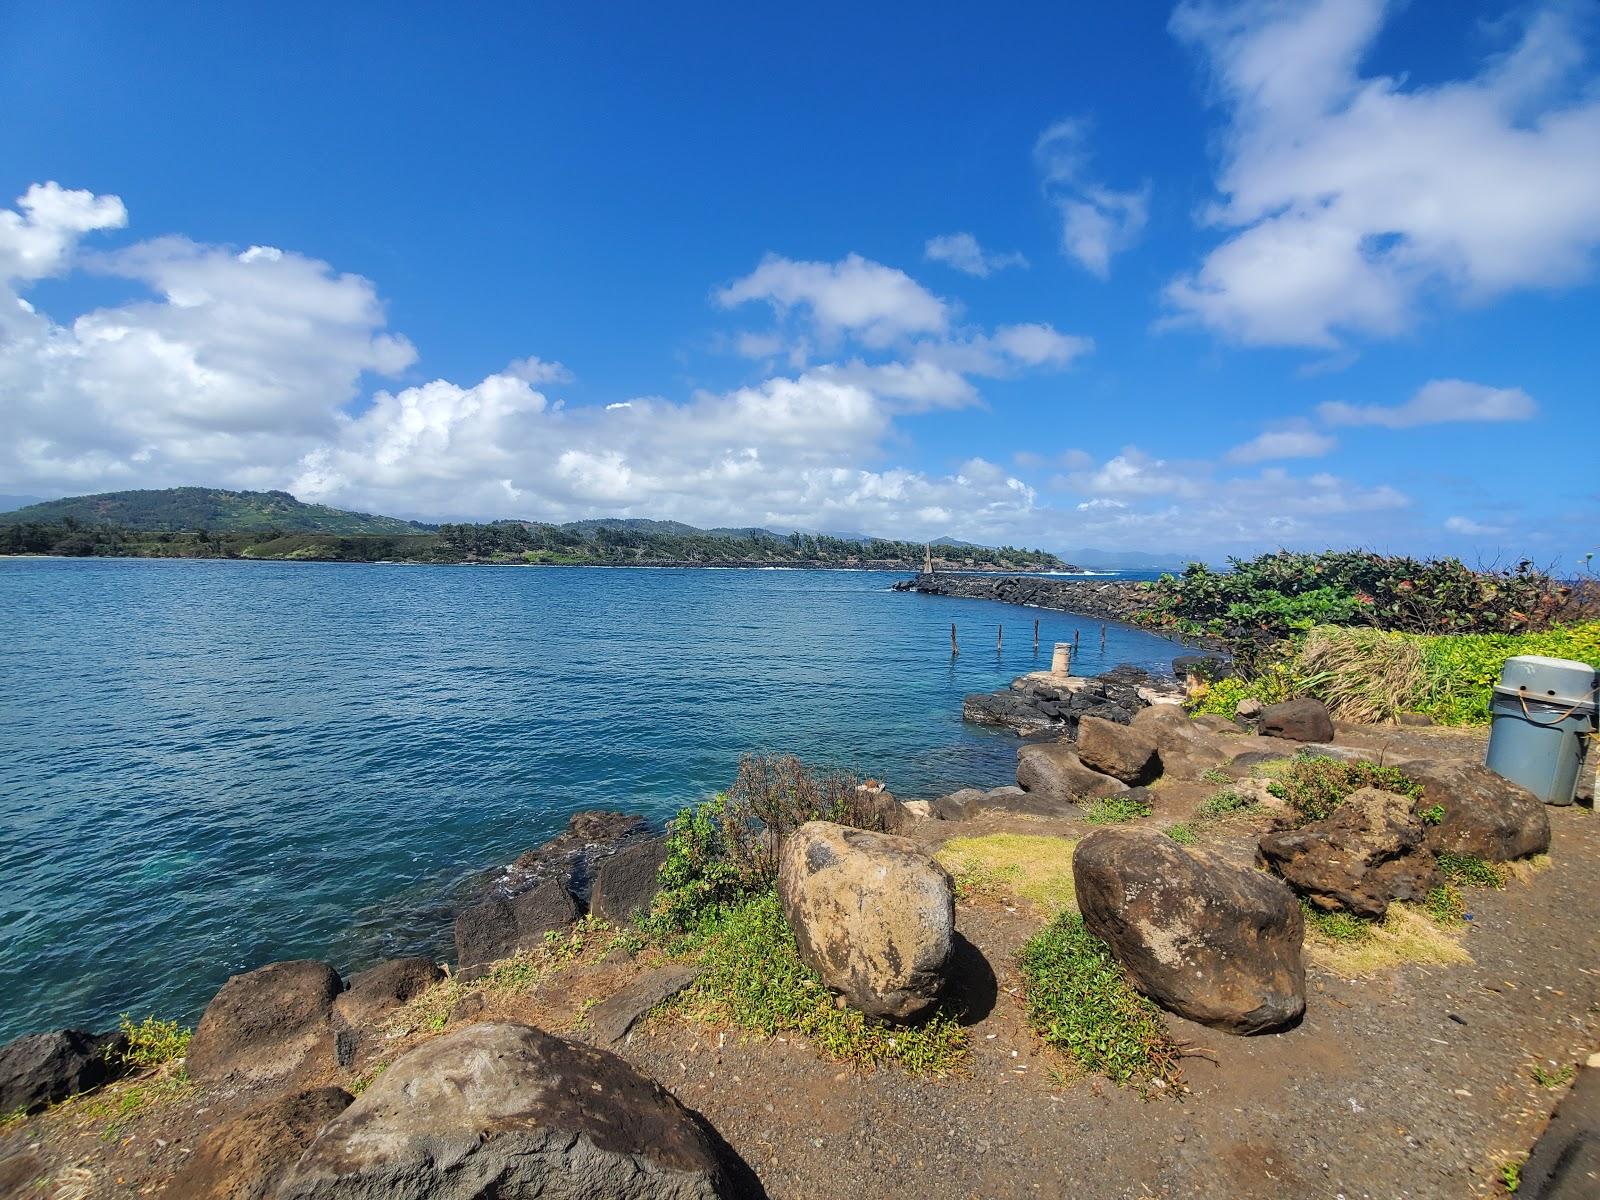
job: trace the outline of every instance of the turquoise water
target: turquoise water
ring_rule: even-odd
[[[467,873],[505,861],[556,831],[573,811],[600,806],[642,811],[658,819],[730,781],[741,753],[785,750],[884,779],[903,798],[1011,780],[1016,739],[962,726],[960,697],[1048,663],[1050,644],[1082,629],[1081,671],[1130,662],[1163,668],[1177,650],[1169,641],[1113,624],[1102,657],[1098,621],[995,604],[888,592],[893,576],[865,572],[457,567],[112,560],[0,559],[0,607],[5,627],[0,736],[0,1038],[61,1024],[100,1028],[125,1011],[193,1018],[228,974],[275,959],[316,956],[349,971],[390,953],[447,948],[450,922],[440,902]],[[958,621],[965,652],[952,663],[947,631]],[[1032,650],[1033,618],[1042,621],[1039,657]],[[1004,623],[1005,650],[995,653],[995,625]]]

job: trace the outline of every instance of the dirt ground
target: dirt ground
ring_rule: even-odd
[[[1192,1050],[1183,1063],[1187,1094],[1148,1099],[1095,1078],[1068,1079],[1061,1058],[1041,1045],[1025,1023],[1015,956],[1047,917],[1026,904],[986,901],[958,906],[957,927],[981,958],[966,970],[972,1054],[958,1074],[942,1079],[916,1079],[898,1068],[853,1070],[797,1039],[749,1040],[668,1014],[651,1017],[617,1051],[705,1116],[755,1172],[772,1198],[1003,1197],[1458,1198],[1497,1194],[1500,1163],[1526,1154],[1564,1091],[1540,1086],[1531,1068],[1581,1062],[1600,1045],[1600,821],[1588,806],[1551,810],[1550,866],[1499,891],[1473,890],[1464,944],[1473,962],[1445,967],[1408,964],[1369,978],[1344,978],[1311,961],[1305,1021],[1285,1033],[1243,1039],[1168,1017],[1173,1034]],[[259,1097],[193,1089],[120,1118],[90,1097],[0,1133],[0,1193],[68,1199],[155,1194],[211,1123]],[[579,1035],[584,1002],[611,994],[642,967],[615,955],[558,972],[526,994],[500,994],[470,1019],[503,1015]],[[1397,758],[1427,753],[1480,754],[1482,743],[1452,732],[1342,730],[1347,745],[1393,741]],[[927,822],[919,832],[927,842],[994,831],[1084,836],[1082,821],[991,817],[969,822]],[[1215,786],[1176,784],[1155,789],[1156,826],[1187,818]],[[1252,843],[1248,820],[1208,831],[1206,844],[1243,857]],[[303,1082],[351,1084],[352,1074],[323,1069]]]

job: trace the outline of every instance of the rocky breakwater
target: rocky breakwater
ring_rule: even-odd
[[[1127,725],[1141,709],[1156,703],[1179,703],[1184,691],[1172,680],[1159,680],[1139,668],[1123,664],[1097,677],[1083,677],[1040,671],[1017,677],[1008,688],[989,693],[972,693],[963,699],[963,720],[976,724],[1006,727],[1023,736],[1040,735],[1076,737],[1079,722],[1089,715]]]
[[[1075,613],[1098,619],[1132,622],[1148,609],[1148,590],[1142,582],[1122,580],[1086,580],[1036,576],[951,574],[922,574],[894,584],[892,590],[961,598],[982,599]]]

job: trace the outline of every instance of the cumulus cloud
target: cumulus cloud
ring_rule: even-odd
[[[1057,209],[1062,223],[1061,250],[1102,280],[1109,277],[1111,257],[1134,244],[1147,223],[1151,189],[1148,183],[1129,191],[1117,191],[1096,180],[1089,171],[1088,127],[1085,121],[1067,118],[1050,126],[1037,138],[1034,155],[1047,196]]]
[[[1505,526],[1501,525],[1484,523],[1462,516],[1451,516],[1444,521],[1443,526],[1446,531],[1467,536],[1492,536],[1505,532]]]
[[[1515,289],[1558,287],[1587,279],[1600,235],[1600,91],[1584,73],[1584,51],[1573,6],[1537,11],[1508,52],[1488,59],[1471,78],[1426,85],[1360,71],[1387,13],[1383,0],[1245,0],[1239,4],[1185,0],[1171,17],[1172,32],[1202,53],[1212,72],[1216,96],[1228,114],[1218,186],[1223,197],[1207,213],[1208,222],[1231,232],[1194,271],[1171,282],[1165,296],[1175,315],[1245,344],[1335,347],[1346,335],[1393,336],[1411,327],[1424,296],[1450,293],[1478,302]]]
[[[924,256],[927,260],[941,262],[972,276],[985,277],[1010,267],[1027,267],[1028,261],[1020,252],[1000,253],[985,252],[974,235],[965,232],[931,237],[925,244]]]
[[[1497,388],[1456,379],[1433,380],[1422,387],[1405,403],[1397,406],[1365,405],[1331,402],[1319,406],[1319,415],[1331,425],[1373,425],[1396,429],[1451,422],[1500,422],[1530,420],[1537,414],[1537,404],[1522,388]]]
[[[900,270],[851,254],[836,263],[798,261],[770,254],[750,274],[717,291],[716,298],[723,308],[734,308],[753,301],[767,301],[781,318],[797,309],[807,313],[822,337],[831,341],[846,333],[872,347],[884,348],[912,334],[943,334],[950,323],[947,305]]]
[[[0,279],[13,284],[38,280],[61,273],[82,236],[90,232],[122,228],[127,222],[126,209],[116,196],[97,196],[86,190],[66,190],[54,182],[33,185],[17,200],[16,210],[0,209]]]
[[[1310,430],[1265,431],[1254,438],[1230,450],[1226,456],[1229,462],[1242,464],[1294,458],[1321,457],[1336,447],[1337,441],[1331,436]]]

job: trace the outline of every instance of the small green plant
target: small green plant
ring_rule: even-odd
[[[1371,923],[1346,911],[1340,910],[1324,910],[1302,899],[1302,906],[1307,926],[1320,935],[1336,943],[1357,943],[1367,941],[1373,936]]]
[[[1452,927],[1459,924],[1464,920],[1466,910],[1464,900],[1457,886],[1452,883],[1446,883],[1429,890],[1423,905],[1425,911],[1430,918],[1441,926]]]
[[[387,1068],[389,1064],[382,1063],[356,1077],[349,1086],[352,1094],[358,1096],[365,1092],[371,1085]]]
[[[1092,824],[1112,824],[1129,822],[1150,816],[1153,810],[1150,801],[1142,797],[1131,797],[1123,795],[1112,795],[1093,799],[1083,806],[1083,816],[1085,821]]]
[[[1446,811],[1443,805],[1437,803],[1423,809],[1419,814],[1421,820],[1426,824],[1436,826],[1444,822]]]
[[[1197,834],[1188,824],[1178,823],[1167,827],[1164,831],[1171,840],[1181,845],[1187,846],[1196,844],[1198,840]]]
[[[1100,1073],[1120,1084],[1132,1084],[1142,1090],[1174,1087],[1180,1083],[1179,1048],[1168,1034],[1156,1005],[1136,992],[1104,942],[1087,930],[1079,914],[1065,911],[1025,945],[1020,958],[1028,1020],[1046,1043],[1063,1052],[1079,1070]]]
[[[1534,1064],[1530,1072],[1533,1079],[1541,1087],[1552,1090],[1558,1089],[1571,1083],[1575,1075],[1575,1065],[1568,1063],[1554,1070],[1547,1070],[1540,1064]]]
[[[148,1108],[172,1100],[190,1089],[193,1085],[185,1070],[168,1068],[113,1087],[85,1104],[81,1111],[90,1118],[109,1118],[100,1135],[103,1140],[114,1141],[118,1139],[130,1121]]]
[[[1500,1181],[1508,1194],[1514,1194],[1519,1190],[1521,1178],[1521,1172],[1524,1161],[1521,1157],[1507,1160],[1501,1164],[1499,1171]]]
[[[1359,761],[1348,762],[1318,755],[1302,754],[1295,757],[1279,777],[1268,785],[1270,792],[1289,805],[1299,825],[1326,819],[1353,793],[1364,788],[1375,788],[1399,794],[1416,801],[1422,797],[1422,787],[1396,768]]]
[[[1437,866],[1448,881],[1459,886],[1473,886],[1497,889],[1505,888],[1509,872],[1503,865],[1487,861],[1476,855],[1445,851],[1437,855]]]
[[[1200,813],[1204,819],[1220,819],[1256,807],[1258,803],[1257,798],[1241,794],[1230,789],[1218,793],[1207,799],[1201,806]]]
[[[1211,767],[1204,770],[1198,777],[1200,781],[1213,784],[1224,785],[1231,782],[1232,778],[1228,773],[1217,767]]]
[[[120,1030],[127,1038],[127,1046],[122,1052],[122,1058],[128,1063],[141,1068],[157,1067],[181,1058],[186,1054],[192,1031],[179,1025],[176,1020],[166,1021],[150,1016],[135,1024],[126,1013],[120,1017]]]

